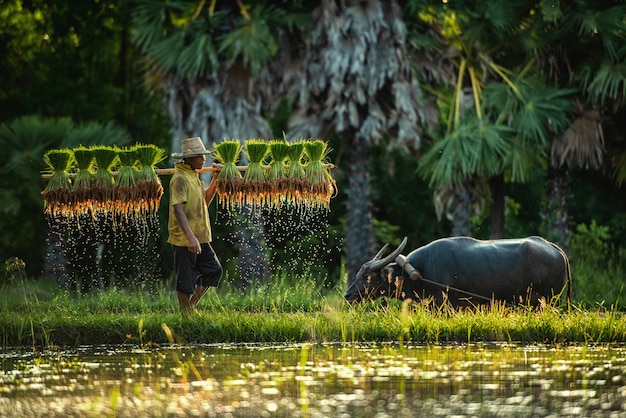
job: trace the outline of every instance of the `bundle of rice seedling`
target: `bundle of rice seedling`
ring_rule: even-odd
[[[253,210],[263,205],[265,201],[268,191],[265,170],[262,165],[269,152],[269,143],[261,139],[251,139],[245,141],[244,147],[245,153],[249,161],[243,180],[243,195],[245,203],[251,205]]]
[[[304,151],[304,140],[294,142],[290,143],[288,151],[288,158],[289,166],[287,174],[288,180],[289,180],[286,199],[298,207],[301,206],[304,200],[308,198],[307,193],[310,187],[310,183],[307,179],[303,163]]]
[[[146,144],[144,145],[137,145],[134,147],[139,164],[139,170],[136,174],[136,198],[139,202],[138,210],[142,212],[153,212],[157,210],[163,193],[163,187],[159,178],[155,170],[156,165],[166,158],[165,151],[157,146],[152,144]]]
[[[327,143],[321,140],[306,141],[304,147],[305,154],[308,160],[308,164],[304,167],[307,178],[310,183],[309,194],[307,201],[307,205],[314,207],[322,207],[329,208],[330,200],[334,193],[335,189],[335,181],[331,176],[326,165],[327,154],[331,151],[327,146]]]
[[[141,204],[139,197],[139,191],[136,183],[139,172],[137,168],[137,150],[133,147],[118,150],[118,154],[120,165],[117,176],[114,191],[114,206],[116,213],[126,217],[131,216],[135,217],[140,216]]]
[[[221,206],[229,210],[237,206],[241,206],[243,202],[243,195],[242,191],[243,185],[243,178],[236,165],[240,157],[242,146],[238,140],[226,140],[214,145],[214,149],[213,156],[215,160],[223,165],[216,180],[216,191]]]
[[[73,180],[72,199],[74,210],[77,215],[83,215],[89,213],[92,208],[92,193],[91,189],[92,177],[94,173],[94,151],[90,148],[81,146],[73,149],[73,152],[76,163],[77,173]]]
[[[107,214],[112,211],[110,206],[113,195],[114,178],[111,170],[117,161],[117,149],[107,146],[94,146],[92,150],[95,158],[96,168],[92,181],[92,207],[95,212]]]
[[[271,160],[267,177],[269,184],[270,191],[268,204],[277,207],[285,200],[287,193],[289,181],[286,176],[287,167],[285,161],[287,158],[289,150],[289,143],[284,140],[274,140],[269,143]]]
[[[48,168],[52,175],[42,194],[45,203],[44,212],[50,217],[55,217],[59,216],[70,217],[74,214],[71,209],[71,183],[69,175],[69,171],[74,163],[74,157],[72,151],[68,149],[56,149],[47,151],[44,155],[44,160]]]

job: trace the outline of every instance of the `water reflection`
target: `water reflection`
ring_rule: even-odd
[[[527,346],[508,344],[401,346],[397,344],[305,344],[301,345],[219,345],[184,347],[173,346],[144,349],[133,347],[82,347],[71,350],[52,350],[41,353],[17,350],[1,352],[0,416],[110,416],[129,417],[152,416],[255,416],[323,417],[503,416],[508,417],[553,416],[626,416],[626,346]]]

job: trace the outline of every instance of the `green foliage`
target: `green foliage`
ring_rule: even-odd
[[[266,65],[278,49],[279,39],[274,36],[276,30],[279,28],[283,18],[284,10],[273,7],[263,7],[255,4],[247,18],[240,18],[233,29],[222,37],[220,48],[220,52],[225,53],[227,60],[231,63],[240,58],[245,65],[250,67],[252,74],[258,74],[261,69]]]
[[[504,167],[504,162],[510,152],[511,146],[508,142],[503,141],[504,131],[508,129],[504,126],[486,124],[470,116],[469,120],[458,127],[458,129],[446,135],[434,143],[432,147],[424,154],[420,163],[419,170],[429,182],[430,187],[442,185],[460,184],[464,180],[476,174],[488,177],[500,173]]]
[[[48,229],[43,211],[43,200],[41,192],[47,184],[41,179],[41,172],[45,167],[44,156],[49,149],[77,148],[81,144],[85,146],[101,143],[116,143],[122,145],[129,141],[129,135],[124,129],[112,123],[100,124],[93,122],[82,124],[75,124],[70,118],[43,118],[35,116],[25,116],[0,125],[0,147],[6,151],[0,154],[0,196],[4,199],[3,214],[0,218],[0,230],[4,231],[0,239],[0,253],[5,257],[18,257],[26,262],[26,272],[29,277],[39,276],[43,268],[47,233]]]
[[[598,225],[595,220],[592,220],[590,225],[582,224],[577,225],[576,230],[571,239],[572,256],[584,258],[588,262],[592,261],[599,264],[603,262],[609,251],[609,246],[607,242],[610,238],[609,227]]]
[[[586,310],[575,307],[570,311],[563,311],[549,305],[537,310],[526,307],[509,308],[498,304],[456,310],[448,306],[435,307],[424,304],[410,305],[396,301],[381,301],[352,306],[347,304],[336,289],[322,292],[312,280],[304,280],[296,285],[286,277],[274,280],[274,287],[262,287],[248,295],[242,295],[239,290],[226,286],[210,291],[200,303],[197,314],[183,316],[170,288],[154,287],[151,294],[139,289],[123,291],[105,291],[85,296],[68,294],[43,283],[20,282],[2,288],[0,295],[0,332],[3,336],[2,347],[15,346],[49,347],[54,346],[75,346],[83,344],[134,344],[248,342],[331,342],[410,341],[418,343],[472,342],[493,341],[530,343],[621,342],[626,332],[626,317],[615,310],[602,307]],[[163,323],[169,331],[164,332]]]
[[[221,63],[232,65],[236,62],[241,62],[253,74],[257,74],[272,58],[277,52],[281,36],[296,26],[304,27],[309,19],[308,14],[300,13],[303,7],[296,1],[279,8],[268,2],[258,2],[252,6],[230,7],[217,7],[211,2],[198,3],[193,1],[178,0],[165,3],[141,0],[136,2],[133,11],[133,25],[136,29],[134,40],[141,50],[149,55],[158,72],[192,79],[214,75]]]
[[[438,221],[433,203],[433,193],[424,179],[418,173],[415,159],[401,150],[388,148],[385,143],[373,147],[370,159],[370,167],[372,167],[372,193],[373,205],[376,209],[375,216],[376,243],[379,248],[386,243],[399,244],[404,236],[408,236],[408,245],[414,248],[427,243],[437,238],[449,235],[449,225],[447,221]],[[342,196],[338,196],[333,203],[333,213],[342,209]],[[339,179],[339,190],[343,190],[347,187],[343,182],[348,181],[345,177]],[[341,155],[333,158],[341,159]]]
[[[594,219],[589,225],[579,224],[571,237],[571,255],[574,298],[580,301],[585,306],[593,307],[600,306],[609,306],[615,309],[621,309],[623,304],[621,299],[624,288],[623,278],[626,274],[626,265],[625,261],[626,250],[622,248],[616,250],[611,247],[610,242],[611,236],[608,227],[598,225]]]

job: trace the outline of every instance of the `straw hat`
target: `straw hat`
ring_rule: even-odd
[[[195,137],[191,138],[187,138],[182,140],[181,151],[180,153],[173,153],[172,156],[174,158],[181,159],[189,157],[197,156],[211,153],[211,151],[207,150],[204,145],[200,137]]]

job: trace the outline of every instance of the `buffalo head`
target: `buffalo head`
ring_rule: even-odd
[[[385,271],[385,267],[394,262],[397,256],[400,255],[407,243],[407,237],[405,237],[399,247],[383,258],[383,256],[388,248],[388,243],[370,260],[363,264],[345,292],[344,297],[348,302],[360,302],[369,299],[373,299],[380,295],[380,291],[384,285],[386,285],[390,279],[387,271]]]

